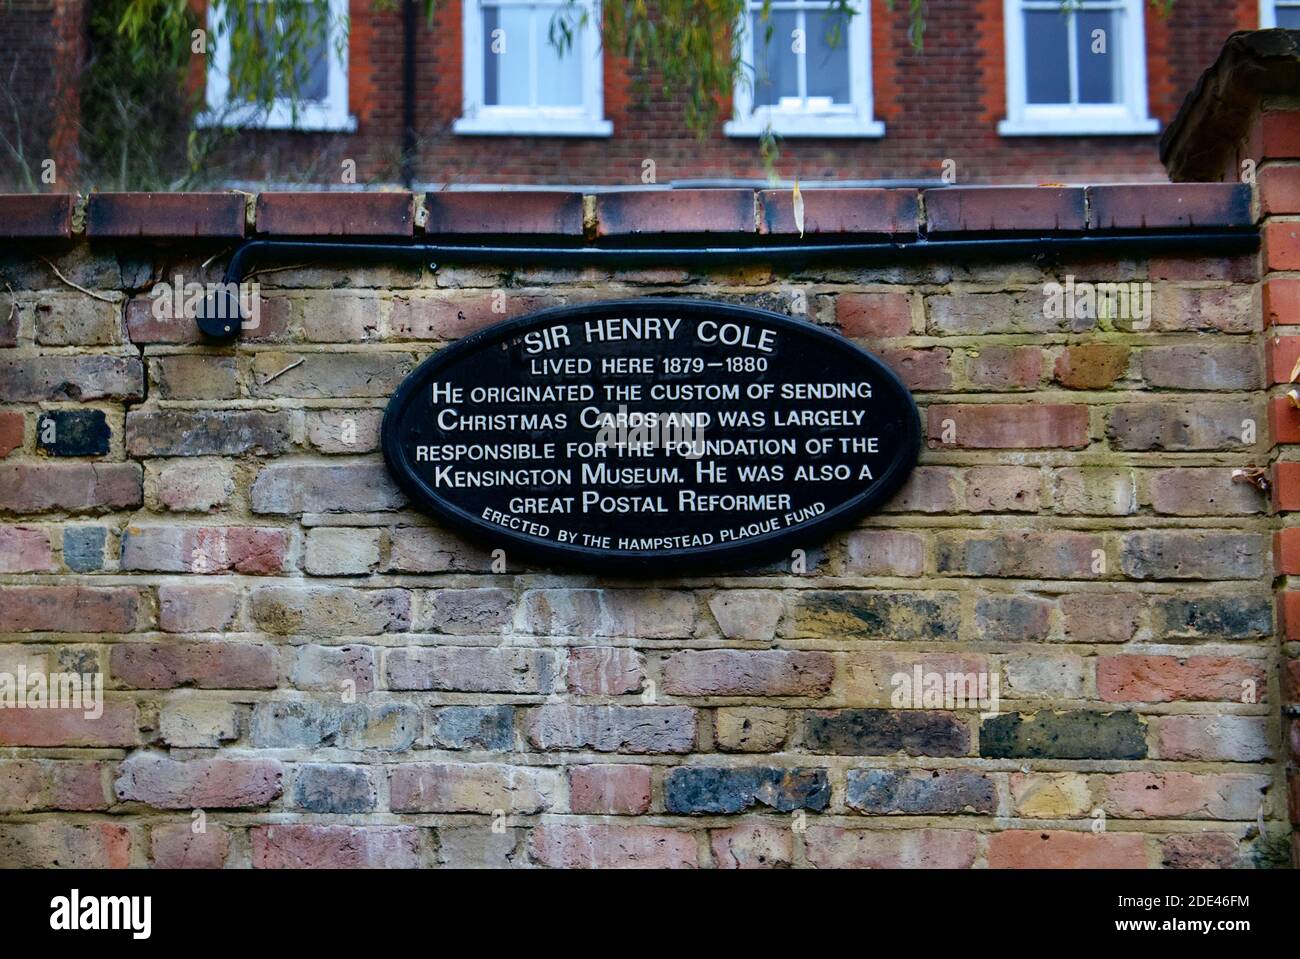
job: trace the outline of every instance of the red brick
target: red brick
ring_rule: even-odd
[[[417,868],[421,866],[421,829],[414,826],[374,826],[284,824],[259,826],[250,829],[253,868],[326,869],[353,868]]]
[[[1292,382],[1291,374],[1300,359],[1300,336],[1269,337],[1266,347],[1268,382],[1272,384],[1286,384]]]
[[[617,696],[640,691],[643,681],[643,665],[641,655],[634,649],[611,647],[581,647],[570,650],[568,666],[568,687],[570,692],[580,695]]]
[[[43,822],[0,824],[0,857],[7,868],[124,869],[131,865],[131,833],[127,826],[104,822],[77,824],[55,821]]]
[[[946,349],[926,349],[896,348],[879,351],[880,358],[896,373],[910,391],[941,391],[950,389],[952,385],[952,376],[949,366],[951,351]]]
[[[1260,159],[1300,159],[1300,111],[1277,110],[1264,112],[1259,116],[1260,136]]]
[[[1286,396],[1272,396],[1269,401],[1268,413],[1269,417],[1269,435],[1275,444],[1293,444],[1300,443],[1300,408],[1295,407]]]
[[[120,747],[137,745],[140,739],[138,730],[139,718],[134,702],[106,698],[103,703],[103,714],[96,718],[86,717],[86,710],[77,708],[45,709],[0,709],[0,745],[40,747]]]
[[[0,509],[18,513],[33,513],[57,510],[72,512],[96,512],[137,507],[143,502],[143,472],[139,463],[16,463],[0,466]]]
[[[1300,590],[1282,590],[1277,594],[1278,606],[1278,620],[1284,636],[1287,641],[1300,641]]]
[[[1108,832],[1104,833],[1026,830],[1008,830],[990,835],[988,842],[988,863],[990,868],[1088,869],[1104,868],[1147,868],[1146,838],[1143,834]]]
[[[107,809],[108,801],[104,785],[105,763],[65,760],[16,760],[0,762],[0,812],[23,812],[44,810],[93,811]]]
[[[1037,387],[1042,376],[1043,366],[1043,353],[1039,347],[993,347],[981,348],[976,356],[968,356],[965,362],[966,377],[971,384],[993,390],[1031,389]]]
[[[110,656],[110,671],[114,679],[130,687],[149,689],[169,689],[183,686],[208,689],[272,689],[278,684],[274,646],[257,643],[211,641],[213,642],[156,644],[148,643],[119,644],[113,647]]]
[[[1277,277],[1268,280],[1262,284],[1262,306],[1265,325],[1293,325],[1300,324],[1300,279]]]
[[[570,811],[576,814],[607,815],[640,815],[649,811],[651,796],[651,767],[631,764],[612,764],[608,765],[581,765],[569,769]]]
[[[1244,184],[1228,183],[1191,183],[1159,184],[1146,183],[1129,185],[1088,187],[1092,229],[1182,229],[1198,227],[1251,227],[1253,223],[1250,207],[1250,188]]]
[[[1274,549],[1275,569],[1278,574],[1300,574],[1300,527],[1286,527],[1274,534]]]
[[[915,234],[918,230],[918,191],[905,189],[811,189],[801,192],[804,209],[804,234],[873,235]],[[759,192],[761,208],[759,232],[766,235],[798,236],[800,232],[795,222],[792,190],[764,190]]]
[[[289,544],[288,530],[278,528],[256,527],[203,527],[127,526],[122,534],[121,569],[131,571],[182,572],[196,574],[234,572],[256,575],[275,575],[285,568]]]
[[[596,202],[597,234],[603,237],[694,233],[751,234],[755,232],[754,194],[751,190],[731,189],[662,190],[609,192],[598,194]]]
[[[1031,404],[979,404],[975,405],[933,405],[926,409],[927,433],[931,448],[1031,449],[1036,448],[1074,449],[1086,447],[1089,441],[1089,407],[1078,405]],[[953,422],[955,433],[952,444],[942,443],[946,419]]]
[[[116,796],[123,802],[141,802],[158,809],[194,809],[259,808],[268,804],[282,794],[283,768],[277,760],[261,759],[197,759],[181,761],[154,754],[141,753],[131,756],[120,765],[114,787]]]
[[[926,829],[906,830],[884,829],[846,829],[828,826],[809,826],[805,834],[805,849],[808,860],[815,868],[874,868],[878,869],[915,868],[965,869],[973,867],[977,855],[978,839],[974,831],[966,829]]]
[[[86,231],[88,237],[151,238],[243,238],[245,215],[244,195],[236,193],[94,193],[87,198]]]
[[[883,292],[845,293],[837,296],[835,302],[836,321],[843,335],[854,338],[868,338],[906,336],[911,332],[912,321],[910,297],[906,293],[885,291]]]
[[[213,824],[207,824],[204,832],[194,833],[191,822],[187,821],[182,823],[155,825],[150,832],[153,867],[161,869],[218,869],[223,867],[230,847],[230,835],[226,828]]]
[[[1263,262],[1265,270],[1300,270],[1300,220],[1274,220],[1266,221],[1263,228]]]
[[[56,569],[47,530],[37,527],[0,525],[0,573],[39,572],[49,572]]]
[[[534,863],[554,868],[694,868],[698,866],[698,851],[696,837],[691,833],[659,826],[565,825],[543,822],[533,828],[530,839],[530,855]]]
[[[1131,772],[1104,777],[1105,797],[1103,807],[1108,814],[1124,817],[1172,819],[1201,819],[1251,821],[1257,816],[1262,794],[1271,785],[1269,777],[1258,775],[1224,774],[1195,774],[1183,772]]]
[[[7,457],[10,453],[22,446],[24,441],[24,415],[20,412],[0,412],[0,459]]]
[[[1053,374],[1054,378],[1064,386],[1071,389],[1107,389],[1127,372],[1129,360],[1129,347],[1116,344],[1093,343],[1067,346],[1056,360]]]
[[[1252,484],[1233,480],[1235,470],[1226,467],[1218,468],[1176,467],[1146,472],[1148,496],[1152,509],[1157,513],[1165,515],[1196,516],[1219,515],[1247,515],[1265,512],[1268,498]]]
[[[1083,231],[1086,227],[1084,190],[1080,188],[1048,187],[952,187],[924,191],[927,228],[931,235],[966,232],[1028,232]]]
[[[1268,166],[1258,172],[1257,183],[1260,197],[1262,214],[1266,216],[1275,215],[1300,214],[1300,167],[1288,166]]]
[[[1172,656],[1118,655],[1099,657],[1097,661],[1097,688],[1102,699],[1111,702],[1179,702],[1198,701],[1243,702],[1246,689],[1243,682],[1254,681],[1255,701],[1264,701],[1268,689],[1264,669],[1258,662],[1234,657],[1192,656],[1183,658]]]
[[[1064,619],[1064,632],[1067,639],[1074,642],[1121,643],[1129,641],[1137,631],[1143,601],[1139,595],[1083,592],[1062,596],[1061,603]]]
[[[690,696],[821,696],[829,691],[834,675],[834,661],[828,653],[767,650],[728,650],[680,651],[669,656],[663,663],[662,689],[671,695]]]
[[[141,625],[147,626],[143,597],[140,590],[131,587],[28,586],[0,586],[0,632],[129,633]]]
[[[1252,282],[1258,278],[1257,258],[1252,255],[1199,257],[1185,255],[1151,256],[1148,261],[1148,276],[1150,280],[1193,281],[1212,280],[1242,282]]]
[[[733,869],[787,867],[792,864],[794,856],[793,831],[784,825],[760,820],[748,822],[726,829],[711,831],[710,844],[716,868]]]
[[[413,196],[403,192],[264,192],[259,194],[256,207],[256,228],[258,233],[282,236],[411,236],[413,232]]]
[[[1161,865],[1166,868],[1204,868],[1225,869],[1238,865],[1240,854],[1238,839],[1233,835],[1222,833],[1196,833],[1165,836],[1160,841]]]
[[[0,237],[34,239],[70,239],[74,196],[70,194],[0,194]]]
[[[158,587],[159,627],[168,632],[222,632],[236,625],[239,618],[240,600],[243,590],[238,586],[218,584],[165,583]]]
[[[582,195],[577,192],[510,190],[506,191],[445,191],[426,193],[424,203],[427,214],[424,230],[426,234],[475,235],[539,235],[581,237],[583,233]]]
[[[1272,502],[1275,510],[1283,511],[1300,510],[1300,462],[1282,461],[1274,464],[1272,468]]]

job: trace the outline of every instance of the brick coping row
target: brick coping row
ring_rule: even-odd
[[[799,227],[793,190],[671,189],[586,194],[555,191],[342,192],[167,193],[0,194],[0,241],[88,238],[232,240],[262,236],[303,237],[548,237],[569,240],[674,236],[780,237],[790,241],[828,235],[896,239],[973,235],[1084,235],[1106,231],[1168,231],[1248,229],[1256,223],[1250,186],[1230,183],[1152,183],[1090,186],[951,187],[934,189],[813,189],[802,191],[803,229]]]

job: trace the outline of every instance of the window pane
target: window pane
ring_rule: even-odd
[[[313,39],[307,55],[305,66],[300,83],[300,92],[303,98],[314,101],[323,101],[328,98],[329,56],[337,55],[329,41],[328,11],[311,7],[309,32]]]
[[[285,18],[302,16],[305,11],[308,43],[303,62],[296,65],[299,99],[306,101],[323,101],[328,99],[329,57],[338,55],[329,37],[329,12],[313,6],[301,11],[287,5],[279,14]],[[289,65],[281,53],[285,45],[281,39],[288,19],[273,19],[276,9],[258,0],[245,0],[244,13],[255,37],[253,44],[259,60],[276,68],[265,75],[263,94],[278,96],[285,93],[278,79],[278,70],[288,70]],[[233,97],[253,98],[255,91],[231,78],[231,93]]]
[[[1121,79],[1119,71],[1120,55],[1122,48],[1121,19],[1117,11],[1080,11],[1077,15],[1077,28],[1076,45],[1079,74],[1078,83],[1078,101],[1085,104],[1114,103],[1122,101]]]
[[[807,36],[807,92],[810,97],[829,97],[836,103],[851,103],[849,72],[849,18],[842,11],[822,13],[810,10],[806,15]]]
[[[1025,22],[1026,102],[1033,104],[1061,104],[1070,102],[1068,47],[1068,26],[1066,16],[1055,10],[1028,10],[1024,12]]]
[[[1280,7],[1276,9],[1276,20],[1278,28],[1296,29],[1300,29],[1300,7]]]
[[[511,7],[485,7],[483,36],[485,73],[485,105],[529,106],[531,102],[529,86],[529,33],[530,13],[527,8]]]
[[[752,14],[751,19],[754,41],[754,102],[756,106],[776,105],[782,97],[798,97],[798,70],[797,57],[793,50],[793,35],[798,25],[797,14],[793,11],[772,11],[769,21],[763,21],[760,14]]]
[[[535,12],[539,63],[537,75],[539,86],[537,104],[544,106],[581,106],[583,101],[582,90],[582,29],[572,16],[568,21],[572,34],[572,41],[566,45],[562,55],[551,39],[551,25],[554,14],[543,6]],[[562,31],[557,24],[554,34],[557,40],[562,40]]]

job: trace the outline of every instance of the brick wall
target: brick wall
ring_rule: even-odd
[[[1266,494],[1233,472],[1269,462],[1264,335],[1255,255],[1096,254],[1064,259],[906,261],[875,267],[592,268],[282,264],[262,273],[261,325],[230,346],[203,345],[189,320],[157,321],[149,290],[160,280],[218,280],[231,240],[245,231],[241,197],[6,198],[1,269],[11,307],[0,332],[0,671],[99,673],[107,687],[105,712],[0,709],[0,864],[15,866],[589,865],[736,866],[1268,866],[1285,864],[1289,839],[1273,604],[1274,516]],[[376,448],[384,401],[424,355],[485,324],[509,316],[554,304],[649,293],[706,297],[802,314],[877,351],[905,378],[921,406],[929,441],[910,483],[881,511],[810,552],[804,572],[785,565],[642,583],[518,566],[493,573],[487,545],[465,542],[405,505]],[[643,229],[706,244],[714,234],[789,234],[788,195],[678,194],[593,202],[554,194],[502,203],[492,195],[262,195],[247,208],[258,233],[480,236],[517,229],[598,241]],[[808,193],[808,231],[898,238],[1166,234],[1188,228],[1252,230],[1247,187],[1194,185],[1080,190]],[[1155,306],[1147,328],[1116,318],[1044,316],[1044,283],[1150,281]],[[997,677],[999,712],[896,702],[894,676],[915,670]]]

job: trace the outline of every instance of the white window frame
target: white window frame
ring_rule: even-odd
[[[463,48],[463,93],[462,116],[453,122],[453,133],[470,135],[609,137],[614,125],[603,116],[603,61],[600,38],[600,8],[598,0],[581,0],[588,13],[587,22],[564,57],[583,57],[583,103],[578,106],[502,106],[485,104],[485,71],[482,9],[486,6],[523,5],[551,9],[552,14],[564,5],[564,0],[532,0],[526,3],[509,0],[462,0]],[[543,18],[534,16],[530,27],[536,34]],[[529,42],[549,43],[549,37],[529,37]]]
[[[269,107],[258,105],[234,106],[229,102],[231,45],[229,33],[219,21],[213,4],[208,4],[208,33],[215,44],[212,62],[206,76],[207,111],[196,119],[199,125],[311,131],[355,131],[357,122],[348,109],[348,52],[346,43],[340,44],[339,32],[345,30],[348,17],[348,0],[329,0],[330,36],[327,41],[328,95],[325,101],[299,101],[296,105],[288,98],[277,99]]]
[[[1300,0],[1261,0],[1260,7],[1260,28],[1265,29],[1277,27],[1276,11],[1278,6],[1289,7],[1300,7]]]
[[[1006,43],[1007,117],[997,125],[1001,136],[1116,135],[1150,134],[1159,131],[1159,121],[1149,115],[1147,88],[1143,0],[1087,0],[1087,9],[1109,9],[1121,11],[1124,18],[1123,49],[1114,53],[1121,58],[1124,101],[1116,104],[1030,104],[1026,102],[1026,75],[1024,11],[1028,9],[1060,9],[1060,0],[1004,0],[1004,31]],[[1071,18],[1071,37],[1077,21]],[[1076,47],[1070,43],[1071,57]]]
[[[769,130],[783,137],[838,137],[879,138],[885,135],[885,124],[875,119],[871,75],[870,0],[855,0],[857,6],[842,40],[847,46],[849,61],[849,79],[851,102],[825,109],[794,108],[790,109],[769,105],[755,107],[752,83],[737,84],[734,96],[734,117],[723,125],[725,134],[732,137],[759,137]],[[753,30],[749,26],[755,6],[762,7],[758,0],[749,0],[738,24],[736,37],[742,62],[752,74],[755,62]],[[772,9],[820,11],[829,5],[822,0],[773,0]]]

